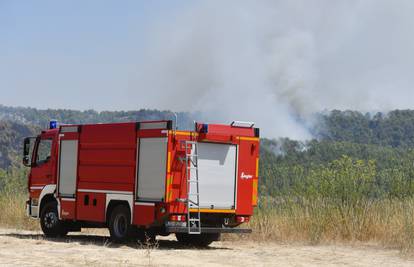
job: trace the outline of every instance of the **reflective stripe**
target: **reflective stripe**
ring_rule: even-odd
[[[167,161],[167,173],[170,173],[171,167],[170,162],[171,164],[171,152],[168,152]]]
[[[135,202],[135,205],[148,206],[155,206],[155,203],[143,202]]]
[[[29,188],[32,190],[40,190],[44,188],[44,186],[33,186]]]
[[[191,136],[198,136],[198,133],[186,131],[176,131],[175,132],[174,131],[175,135]]]
[[[61,198],[61,201],[73,201],[74,203],[75,199],[76,198]]]
[[[224,210],[218,209],[200,209],[200,212],[205,213],[236,213],[236,211],[234,210],[226,210],[222,209]],[[198,212],[198,209],[190,209],[190,212]]]
[[[254,179],[252,184],[253,188],[252,197],[252,205],[257,205],[258,189],[258,180],[256,179]]]
[[[76,191],[81,192],[87,192],[100,193],[117,194],[125,194],[132,195],[133,193],[134,192],[126,191],[119,191],[103,190],[86,189],[79,189]]]
[[[171,201],[172,195],[172,190],[170,189],[167,195],[167,201]]]
[[[261,138],[253,137],[237,137],[237,139],[245,141],[259,141],[260,139]]]
[[[172,190],[173,176],[169,174],[167,175],[166,190],[166,200],[168,203],[171,199],[172,195]]]

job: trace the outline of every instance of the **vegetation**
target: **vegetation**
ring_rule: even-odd
[[[330,121],[330,127],[333,133],[324,137],[304,142],[286,139],[272,140],[262,140],[261,152],[260,185],[261,198],[259,208],[251,224],[256,231],[254,237],[259,240],[302,241],[313,243],[343,241],[374,241],[384,245],[413,253],[414,247],[414,150],[409,137],[411,133],[407,130],[401,130],[398,134],[403,141],[392,139],[380,141],[369,135],[362,135],[348,130],[361,122],[361,117],[348,123],[348,129],[340,121],[348,121],[340,117],[339,122],[328,116],[324,119]],[[376,136],[387,136],[388,126],[381,132]],[[391,125],[400,125],[393,120],[386,122]],[[367,139],[363,141],[355,137],[359,135]],[[408,129],[408,126],[394,127],[398,129]],[[407,118],[402,120],[403,125],[411,119]],[[348,111],[342,115],[348,119]],[[337,128],[341,126],[345,128],[342,132]],[[332,117],[340,115],[333,113]]]
[[[360,189],[364,185],[364,192],[360,195],[375,199],[396,197],[401,198],[413,196],[414,192],[414,149],[384,147],[373,145],[364,145],[346,142],[318,141],[314,140],[304,143],[284,139],[280,141],[263,140],[260,171],[262,195],[279,196],[287,195],[291,196],[296,195],[305,196],[323,193],[319,191],[332,185],[342,186],[349,176],[355,179],[362,179],[364,175],[369,175],[370,183],[365,185],[362,180],[353,181],[359,186],[342,193],[354,192],[353,190]],[[334,192],[338,193],[337,187]],[[341,186],[342,190],[347,189]]]
[[[395,110],[388,113],[383,113],[379,112],[375,114],[367,113],[364,114],[356,111],[342,111],[334,110],[334,111],[318,114],[316,119],[317,123],[311,130],[316,138],[331,141],[346,141],[361,144],[375,144],[384,146],[399,147],[414,147],[414,110]]]
[[[402,199],[383,199],[373,200],[363,199],[351,204],[345,203],[338,206],[338,201],[330,199],[304,198],[298,199],[280,198],[278,199],[262,199],[261,205],[250,224],[254,231],[252,236],[247,237],[260,241],[301,242],[312,244],[339,242],[373,242],[385,247],[396,248],[403,252],[412,254],[414,250],[414,198]]]
[[[25,205],[27,198],[27,191],[26,170],[14,168],[10,168],[8,171],[0,170],[0,209],[1,213],[0,220],[0,225],[3,225],[14,228],[29,229],[38,229],[38,223],[33,220],[28,219],[26,216]]]
[[[40,129],[34,126],[8,121],[0,121],[0,168],[6,169],[19,164],[19,157],[22,150],[22,146],[23,138],[32,135]]]
[[[270,192],[263,184],[261,189],[269,192],[262,194],[259,208],[252,222],[252,227],[257,230],[255,236],[258,240],[270,239],[284,241],[292,240],[297,241],[306,241],[313,243],[339,241],[376,241],[386,245],[409,251],[414,250],[414,207],[413,186],[411,182],[412,168],[412,160],[408,167],[405,163],[388,171],[378,171],[374,160],[354,160],[347,156],[343,156],[325,166],[321,165],[312,165],[306,168],[299,166],[292,166],[288,171],[285,166],[281,168],[280,177],[289,177],[293,178],[282,180],[273,185],[282,189]]]
[[[339,241],[376,241],[388,246],[397,247],[403,250],[414,251],[414,110],[397,110],[388,113],[366,114],[353,111],[335,111],[318,114],[316,122],[310,131],[316,138],[308,141],[300,141],[284,138],[276,140],[262,139],[261,144],[260,177],[260,195],[259,208],[251,224],[256,233],[251,237],[261,240],[302,241],[313,243]],[[133,112],[108,112],[57,110],[43,110],[0,107],[0,150],[0,201],[0,210],[4,211],[0,217],[0,224],[31,229],[38,227],[24,217],[24,203],[26,196],[25,170],[19,164],[19,156],[22,137],[34,134],[52,118],[69,123],[81,123],[171,118],[172,112],[144,110]],[[179,113],[180,118],[183,124],[191,122],[191,114]]]

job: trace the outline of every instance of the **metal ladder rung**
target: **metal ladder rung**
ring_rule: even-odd
[[[199,200],[200,202],[198,171],[198,160],[197,141],[185,141],[186,168],[187,188],[187,225],[189,234],[201,234],[201,224],[200,205]],[[192,185],[194,185],[196,192],[194,193],[191,192]],[[190,209],[195,210],[197,212],[190,212]],[[193,199],[190,198],[193,197]]]

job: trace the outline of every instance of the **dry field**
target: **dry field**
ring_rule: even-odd
[[[213,243],[210,248],[202,249],[184,247],[177,243],[173,237],[160,238],[156,247],[141,246],[137,243],[122,245],[111,244],[106,230],[88,230],[81,233],[71,233],[67,238],[57,239],[45,239],[39,230],[38,221],[26,218],[24,210],[24,195],[18,194],[0,195],[0,266],[192,266],[196,265],[211,266],[414,266],[414,199],[403,201],[384,201],[359,205],[351,208],[331,206],[321,202],[310,203],[303,207],[297,204],[288,203],[285,207],[280,203],[271,207],[259,209],[250,224],[254,231],[253,235],[243,236],[226,236],[225,241]]]
[[[205,249],[197,249],[180,246],[171,236],[158,241],[157,247],[140,246],[134,242],[124,245],[115,245],[111,244],[104,232],[96,233],[84,233],[74,234],[62,239],[45,239],[40,232],[4,229],[0,229],[0,266],[193,266],[197,265],[208,266],[414,266],[414,260],[404,257],[398,250],[382,249],[374,246],[364,245],[320,245],[314,246],[295,244],[265,243],[249,241],[226,241],[213,243],[212,247]]]

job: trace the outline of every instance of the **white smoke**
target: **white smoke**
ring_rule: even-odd
[[[167,108],[182,111],[200,111],[209,121],[226,122],[234,120],[255,121],[265,135],[273,137],[286,136],[296,139],[309,138],[305,121],[310,121],[312,112],[328,109],[384,110],[394,108],[409,108],[413,105],[412,80],[410,76],[414,66],[414,34],[413,5],[411,1],[364,0],[360,1],[353,0],[333,1],[324,0],[268,1],[212,1],[196,1],[186,8],[157,19],[157,23],[148,29],[148,34],[143,41],[146,47],[134,86],[141,88],[131,95],[138,98],[144,98],[147,106]]]

